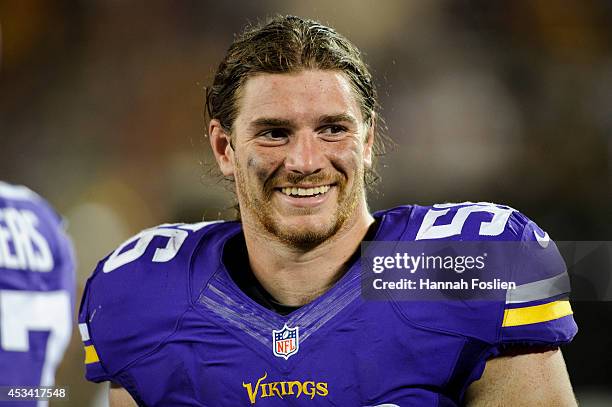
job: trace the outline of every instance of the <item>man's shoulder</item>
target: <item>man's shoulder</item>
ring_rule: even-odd
[[[100,301],[129,301],[139,301],[148,296],[156,296],[163,293],[167,295],[179,297],[183,300],[187,300],[183,292],[166,291],[184,285],[183,289],[188,289],[186,284],[192,277],[192,271],[210,274],[218,265],[221,251],[228,238],[240,230],[240,224],[235,222],[213,221],[194,223],[168,223],[145,229],[127,239],[100,261],[88,280],[85,298],[91,301],[95,297]],[[197,270],[192,266],[195,259],[199,260]]]
[[[504,299],[468,301],[397,301],[396,306],[406,318],[417,325],[471,337],[490,343],[505,344],[530,344],[537,343],[555,345],[569,341],[577,331],[569,303],[566,299],[569,292],[569,280],[564,262],[555,244],[539,226],[525,215],[510,206],[484,202],[440,203],[429,206],[414,205],[396,208],[386,211],[405,223],[404,232],[399,240],[421,245],[433,242],[432,250],[440,247],[438,242],[451,243],[455,251],[473,247],[475,242],[503,259],[502,264],[508,268],[507,275],[517,288],[503,291]],[[469,274],[463,273],[466,281],[471,282]]]
[[[182,315],[192,303],[197,294],[192,287],[202,287],[218,267],[221,249],[225,240],[239,229],[239,224],[232,222],[202,222],[193,224],[165,224],[144,230],[125,241],[115,250],[101,261],[87,282],[81,302],[79,314],[79,324],[87,355],[87,374],[90,379],[107,380],[107,376],[156,347],[175,330]]]

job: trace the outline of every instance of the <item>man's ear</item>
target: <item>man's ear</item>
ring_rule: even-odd
[[[226,176],[234,176],[234,152],[231,143],[230,134],[228,134],[217,119],[211,119],[209,126],[209,132],[208,132],[213,153],[221,171]]]
[[[367,130],[365,143],[364,148],[364,163],[366,168],[371,168],[373,160],[373,147],[375,136],[376,121],[376,117],[373,111],[370,120],[369,127]]]

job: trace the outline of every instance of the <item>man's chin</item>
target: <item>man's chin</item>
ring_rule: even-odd
[[[277,224],[273,226],[271,230],[268,228],[269,232],[275,235],[281,241],[297,248],[306,249],[311,249],[321,244],[333,236],[338,230],[340,225],[326,224],[328,225],[318,224],[313,225],[306,223],[296,224]]]

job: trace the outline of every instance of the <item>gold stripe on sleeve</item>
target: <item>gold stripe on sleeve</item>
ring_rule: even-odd
[[[88,345],[90,346],[85,346],[85,364],[89,364],[99,362],[99,358],[97,353],[93,345]]]
[[[573,314],[569,301],[565,300],[560,300],[549,303],[521,308],[506,309],[504,313],[503,327],[509,327],[516,326],[539,323],[554,320],[569,315]]]

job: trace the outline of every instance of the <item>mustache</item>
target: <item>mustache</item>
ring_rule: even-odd
[[[345,178],[340,173],[322,173],[306,174],[286,173],[281,176],[273,177],[270,184],[273,188],[281,186],[292,186],[299,187],[300,185],[311,184],[323,185],[326,184],[339,184],[343,183]]]

